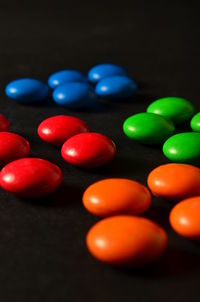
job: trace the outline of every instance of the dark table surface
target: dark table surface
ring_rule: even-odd
[[[97,262],[89,254],[85,246],[85,236],[88,230],[98,219],[87,213],[82,206],[81,197],[85,188],[95,181],[108,177],[123,177],[135,179],[145,184],[148,173],[155,167],[167,162],[160,148],[142,146],[126,138],[122,131],[122,123],[127,116],[145,110],[148,104],[156,98],[164,96],[180,96],[191,100],[199,111],[200,30],[199,21],[199,8],[191,1],[100,1],[66,1],[62,3],[58,1],[0,1],[0,112],[5,114],[11,122],[11,130],[24,136],[30,141],[32,149],[31,155],[41,157],[57,163],[64,171],[64,185],[50,197],[32,202],[22,200],[0,190],[0,302],[32,302],[93,301],[98,302],[131,301],[142,302],[147,301],[178,302],[199,301],[200,259],[200,248],[198,244],[179,237],[173,233],[168,224],[168,213],[171,206],[164,201],[154,199],[152,208],[146,215],[159,223],[167,229],[169,236],[169,246],[167,252],[159,262],[151,267],[130,271],[118,270]],[[140,87],[138,94],[130,102],[108,103],[102,102],[98,109],[87,111],[71,111],[57,106],[50,100],[45,104],[38,106],[25,106],[9,101],[4,94],[4,87],[9,81],[21,77],[37,77],[45,82],[51,73],[59,69],[72,68],[79,69],[86,73],[91,66],[102,62],[111,62],[123,65],[138,82]],[[85,171],[69,165],[62,160],[59,150],[41,141],[36,134],[37,125],[45,118],[56,114],[70,114],[84,119],[92,130],[108,135],[116,142],[118,150],[117,158],[106,167],[92,171]]]

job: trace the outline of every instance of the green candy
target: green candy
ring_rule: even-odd
[[[200,112],[198,112],[191,120],[190,124],[193,131],[198,132],[200,132]]]
[[[190,119],[194,113],[194,107],[191,102],[185,99],[178,97],[165,97],[157,100],[150,104],[147,109],[147,112],[161,115],[164,117],[171,119],[174,124],[176,124],[184,122]]]
[[[123,130],[126,135],[130,138],[145,144],[158,144],[163,142],[174,133],[174,127],[173,123],[169,120],[161,116],[151,113],[143,112],[145,113],[141,113],[133,115],[126,119],[123,125]]]
[[[200,133],[189,132],[185,132],[185,133],[176,134],[171,137],[164,143],[163,148],[163,152],[166,157],[172,161],[175,162],[194,164],[199,164],[200,162]]]

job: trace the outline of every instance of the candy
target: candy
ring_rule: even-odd
[[[0,166],[6,165],[8,163],[19,158],[27,157],[29,155],[30,151],[30,146],[28,141],[21,136],[17,134],[9,132],[0,132]]]
[[[127,179],[122,179],[116,178],[114,179],[105,179],[97,182],[89,186],[84,193],[83,198],[83,203],[86,209],[93,214],[104,217],[104,216],[108,216],[120,214],[128,214],[137,215],[142,213],[146,211],[149,207],[151,203],[151,196],[147,188],[141,184],[135,181]]]
[[[95,90],[97,95],[98,95],[105,98],[112,99],[117,99],[126,98],[130,97],[136,93],[137,89],[137,85],[135,81],[128,77],[124,76],[111,76],[113,77],[108,77],[101,80],[97,85]]]
[[[184,133],[176,134],[171,137],[164,143],[163,148],[163,152],[166,157],[172,161],[193,164],[199,164],[200,162],[200,133],[186,132]]]
[[[200,196],[196,196],[196,197],[189,198],[184,200],[179,203],[171,210],[170,215],[170,223],[175,232],[184,237],[191,239],[200,239]]]
[[[88,74],[89,81],[93,83],[96,83],[105,78],[108,77],[119,75],[125,75],[127,74],[125,70],[120,66],[113,64],[99,64],[90,69],[89,73]]]
[[[194,113],[194,107],[191,102],[185,99],[178,97],[165,97],[157,100],[150,104],[147,109],[147,112],[152,113],[158,114],[164,117],[171,119],[174,124],[176,124],[184,122],[190,119],[191,117]]]
[[[95,104],[96,98],[93,88],[86,83],[73,82],[73,83],[62,84],[55,89],[53,93],[53,98],[56,103],[63,106],[71,108],[82,108],[91,106]]]
[[[196,115],[195,114],[191,120],[190,125],[193,131],[198,132],[200,132],[200,113],[199,111]]]
[[[87,80],[87,78],[80,72],[76,70],[63,70],[52,74],[49,78],[48,81],[49,86],[53,89],[54,89],[60,85],[65,83],[74,82],[86,82]]]
[[[5,90],[6,95],[11,99],[12,99],[20,103],[27,103],[25,104],[41,101],[47,98],[49,93],[49,89],[47,85],[38,80],[29,78],[23,78],[11,82],[8,84]]]
[[[24,158],[12,162],[7,165],[1,170],[0,177],[0,186],[5,190],[14,194],[27,198],[34,198],[43,196],[47,195],[51,193],[59,187],[61,183],[63,178],[61,170],[58,166],[46,160],[41,159],[37,158]]]
[[[104,135],[97,133],[82,133],[72,137],[63,144],[61,152],[62,156],[67,162],[80,167],[87,168],[92,168],[101,166],[106,164],[114,158],[116,154],[116,147],[113,141]]]
[[[174,133],[174,127],[173,123],[169,120],[161,116],[152,113],[148,113],[144,112],[145,113],[139,113],[131,116],[126,119],[123,125],[123,130],[124,132],[128,137],[141,143],[148,144],[156,144],[164,142],[166,139]]]
[[[159,197],[170,200],[175,201],[179,201],[186,198],[191,196],[200,195],[200,169],[196,167],[191,165],[174,163],[169,163],[171,164],[166,164],[159,166],[150,172],[148,176],[147,182],[149,187],[153,194]]]
[[[3,131],[8,131],[10,127],[9,121],[7,119],[4,115],[0,114],[0,132]]]
[[[99,260],[105,263],[117,266],[132,267],[143,265],[154,261],[162,255],[167,245],[167,234],[162,228],[155,223],[147,219],[131,216],[116,216],[104,219],[94,225],[89,231],[86,238],[86,242],[88,249],[93,256]]]
[[[38,128],[38,134],[42,140],[55,145],[58,146],[62,145],[66,140],[75,135],[79,133],[87,132],[90,130],[89,129],[86,123],[80,119],[75,117],[64,115],[59,115],[57,116],[53,116],[42,121]]]

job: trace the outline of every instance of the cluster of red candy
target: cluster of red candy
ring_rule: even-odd
[[[5,117],[1,115],[0,126],[0,163],[3,168],[0,175],[0,184],[3,189],[23,197],[38,197],[43,196],[52,192],[62,183],[62,173],[59,167],[52,163],[46,160],[37,158],[29,158],[30,148],[30,144],[26,139],[19,135],[8,131],[9,127],[9,123]],[[61,153],[64,160],[79,167],[90,168],[96,167],[104,165],[113,159],[116,154],[116,147],[112,140],[104,135],[98,133],[90,132],[86,123],[79,119],[71,116],[59,115],[61,116],[54,116],[43,121],[38,128],[38,134],[44,141],[58,146],[62,146]]]

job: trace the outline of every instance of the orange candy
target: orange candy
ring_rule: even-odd
[[[184,237],[192,239],[200,239],[200,196],[196,196],[198,197],[189,198],[184,200],[179,203],[171,210],[170,217],[170,223],[175,232]]]
[[[86,242],[88,249],[93,256],[99,260],[105,263],[117,266],[132,267],[143,265],[154,261],[159,258],[166,248],[167,244],[167,234],[162,228],[155,223],[147,219],[138,217],[121,215],[123,216],[116,216],[104,219],[94,225],[89,231],[86,238]]]
[[[104,217],[109,216],[120,214],[130,214],[137,215],[142,213],[148,209],[151,203],[151,197],[150,193],[146,187],[139,183],[135,181],[127,179],[113,178],[115,179],[105,179],[97,182],[89,186],[84,193],[83,198],[83,203],[86,209],[90,212],[95,215]]]
[[[167,199],[176,201],[180,200],[197,195],[200,195],[200,169],[192,165],[173,163],[162,165],[156,168],[149,174],[147,182],[150,189],[154,195]]]

